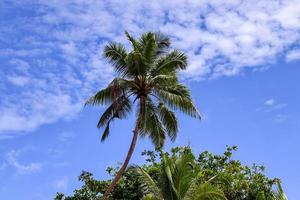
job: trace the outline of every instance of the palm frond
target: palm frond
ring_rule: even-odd
[[[134,51],[134,52],[129,53],[126,60],[126,64],[128,68],[128,74],[135,77],[139,75],[144,75],[147,69],[144,64],[144,59],[142,53]]]
[[[106,125],[106,128],[105,128],[101,138],[101,142],[105,141],[108,136],[109,136],[110,130],[110,122],[109,121]]]
[[[155,75],[168,73],[171,71],[175,71],[181,69],[183,70],[186,69],[187,65],[187,57],[184,53],[179,51],[180,50],[174,50],[166,55],[161,57],[158,61],[156,65],[154,70],[151,72],[155,74]]]
[[[108,137],[110,128],[110,123],[116,118],[122,119],[126,117],[130,113],[132,108],[132,104],[129,98],[125,96],[120,96],[122,97],[117,98],[104,112],[100,118],[98,122],[97,127],[100,128],[104,126],[106,126],[102,136],[101,141],[103,141]]]
[[[156,76],[153,72],[154,69],[152,68],[150,68],[148,76],[150,80],[151,84],[155,85],[154,86],[154,88],[159,87],[172,87],[177,85],[180,84],[178,80],[177,74],[176,71],[169,71],[168,73],[160,74],[156,74]]]
[[[181,197],[183,197],[189,188],[191,184],[191,182],[194,178],[197,173],[196,168],[196,166],[194,162],[195,159],[194,156],[190,150],[184,150],[180,157],[175,161],[175,165],[174,169],[173,176],[174,183]]]
[[[143,55],[145,59],[145,63],[144,63],[146,67],[148,67],[155,61],[156,51],[156,44],[154,36],[155,35],[151,32],[147,32],[149,33],[146,33],[141,36],[140,43],[142,44],[143,48]]]
[[[175,140],[177,136],[178,128],[177,119],[174,112],[170,111],[163,103],[160,103],[158,107],[158,110],[160,119],[166,130],[166,132],[170,138],[172,140],[170,141],[175,141]]]
[[[287,196],[286,196],[285,192],[284,192],[280,182],[280,180],[276,180],[276,186],[277,192],[276,190],[275,196],[274,194],[276,200],[288,200]]]
[[[159,32],[155,33],[155,41],[157,45],[157,53],[155,54],[159,55],[165,53],[166,53],[166,52],[170,46],[170,38],[163,34]]]
[[[141,45],[140,45],[138,40],[137,40],[128,33],[130,32],[125,31],[125,35],[130,42],[132,46],[135,51],[140,51],[141,47]]]
[[[171,168],[168,164],[165,168],[165,172],[167,177],[169,181],[169,185],[171,186],[173,194],[176,196],[176,199],[180,199],[180,195],[174,183],[173,177],[172,174]]]
[[[176,74],[164,75],[166,74],[159,74],[161,75],[157,75],[153,77],[152,77],[150,81],[154,83],[155,84],[161,85],[165,85],[172,84],[172,85],[178,82],[178,80],[176,76]]]
[[[179,110],[184,113],[192,117],[196,118],[201,119],[201,115],[193,103],[190,97],[189,92],[184,86],[174,85],[176,86],[170,87],[162,87],[158,88],[154,91],[156,95],[160,98],[160,100],[167,104],[169,107],[175,110]]]
[[[127,70],[126,61],[127,53],[125,47],[121,44],[112,42],[105,46],[103,55],[113,66],[114,67],[116,72],[122,74],[122,75],[126,74]]]
[[[103,105],[109,103],[113,102],[112,101],[120,96],[125,94],[129,88],[130,84],[132,84],[131,81],[121,78],[117,77],[105,88],[99,91],[94,95],[88,99],[85,103],[85,105]]]
[[[108,86],[108,87],[103,89],[98,92],[93,96],[88,99],[85,103],[85,107],[87,105],[103,105],[111,102],[112,100],[112,88]]]
[[[205,184],[197,185],[193,185],[188,191],[185,196],[183,200],[227,200],[227,199],[222,191],[216,187],[208,183],[203,183]]]
[[[141,199],[143,200],[164,200],[162,199],[157,198],[154,194],[153,194],[148,194]]]
[[[173,159],[168,157],[166,153],[161,152],[162,162],[162,176],[164,180],[164,196],[168,196],[175,197],[175,199],[180,199],[180,195],[177,189],[173,179],[174,169],[175,168]],[[173,199],[172,197],[171,199]]]
[[[141,132],[142,136],[149,136],[152,141],[156,147],[160,147],[163,145],[165,138],[165,131],[164,127],[157,114],[157,109],[151,100],[152,99],[147,99],[145,102],[145,107],[144,116],[142,119],[142,120]]]
[[[144,190],[143,192],[146,194],[152,194],[157,198],[155,199],[163,200],[161,192],[159,188],[155,182],[147,172],[141,168],[137,166],[129,169],[132,170],[137,174],[139,179],[140,179],[142,183],[142,187]]]

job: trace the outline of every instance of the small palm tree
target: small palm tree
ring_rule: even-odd
[[[125,33],[132,46],[132,50],[128,53],[122,44],[113,42],[105,46],[104,51],[104,56],[114,67],[117,77],[106,87],[87,100],[86,104],[91,105],[99,105],[110,104],[100,118],[97,127],[100,128],[104,127],[104,131],[101,140],[104,141],[108,136],[110,132],[110,124],[116,119],[122,119],[128,116],[131,112],[134,104],[136,104],[137,113],[135,126],[132,141],[125,160],[112,182],[103,196],[106,200],[126,169],[135,147],[139,134],[143,137],[148,136],[156,147],[161,147],[164,143],[165,138],[169,137],[173,142],[177,136],[178,128],[177,121],[174,110],[178,110],[195,118],[201,118],[199,113],[192,101],[189,89],[178,81],[177,74],[178,70],[185,70],[187,66],[187,56],[178,50],[174,50],[170,51],[170,39],[162,34],[149,32],[145,33],[138,39],[133,38],[127,31]]]
[[[143,187],[145,191],[145,195],[142,200],[226,200],[224,193],[219,189],[211,184],[210,183],[215,177],[205,181],[201,180],[201,171],[195,163],[195,159],[192,153],[187,149],[178,158],[170,157],[165,153],[161,152],[161,163],[159,171],[160,171],[160,180],[156,181],[152,179],[152,178],[146,171],[139,167],[134,167],[130,169],[135,171],[143,183]]]
[[[275,200],[288,200],[287,196],[286,196],[285,192],[284,192],[280,182],[280,180],[276,180],[276,187],[277,191],[275,192],[274,193]]]
[[[275,186],[275,190],[272,191],[271,196],[267,196],[263,191],[259,192],[256,197],[255,200],[288,200],[288,199],[281,185],[281,181],[279,179],[275,179],[274,186]]]

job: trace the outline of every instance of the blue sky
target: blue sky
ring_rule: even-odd
[[[93,172],[97,178],[107,178],[105,171],[106,167],[123,160],[129,144],[133,122],[131,118],[125,121],[119,121],[113,125],[111,137],[104,143],[100,143],[100,134],[95,126],[103,108],[83,108],[84,100],[111,80],[114,75],[112,69],[101,57],[103,46],[110,41],[125,42],[124,29],[137,36],[147,30],[162,31],[171,37],[173,46],[186,52],[189,57],[189,69],[180,74],[181,80],[190,86],[195,102],[205,117],[201,122],[189,118],[179,114],[180,124],[180,133],[175,143],[167,143],[166,147],[190,144],[198,153],[202,150],[209,150],[215,153],[222,153],[226,145],[239,145],[239,150],[234,157],[246,164],[256,163],[265,165],[267,174],[271,177],[280,177],[289,199],[296,200],[299,196],[298,191],[300,160],[299,156],[300,132],[300,5],[296,0],[276,0],[268,1],[240,0],[222,1],[212,0],[196,1],[184,0],[142,2],[134,0],[94,1],[90,0],[60,1],[2,0],[0,4],[0,175],[0,198],[8,200],[22,199],[27,200],[51,200],[57,191],[69,193],[78,186],[77,177],[82,170]],[[139,153],[145,149],[151,149],[153,145],[146,139],[140,139],[131,162],[138,163],[144,162]]]

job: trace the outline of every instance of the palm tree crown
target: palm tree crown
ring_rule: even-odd
[[[109,136],[110,130],[110,124],[116,119],[121,119],[126,118],[136,103],[137,114],[136,123],[134,131],[134,137],[128,154],[129,160],[135,145],[138,133],[143,137],[148,136],[156,147],[162,147],[167,136],[173,141],[177,138],[178,124],[174,111],[178,110],[190,116],[200,119],[201,116],[192,101],[189,89],[178,81],[177,74],[179,70],[185,70],[187,67],[187,56],[182,52],[178,50],[170,50],[170,39],[166,36],[160,33],[147,32],[138,39],[133,38],[128,32],[124,32],[132,47],[131,51],[127,52],[125,46],[119,43],[112,42],[105,46],[104,51],[104,56],[113,67],[117,75],[107,87],[101,90],[87,100],[86,104],[93,105],[104,105],[109,104],[107,108],[103,113],[99,120],[97,127],[100,128],[104,127],[104,131],[101,140],[102,142]]]
[[[178,157],[173,156],[169,156],[168,153],[161,151],[161,164],[154,166],[154,170],[158,172],[160,178],[156,181],[142,168],[133,166],[130,170],[133,170],[138,176],[141,180],[145,195],[142,200],[227,200],[223,192],[217,187],[211,184],[212,180],[216,179],[216,175],[207,180],[203,180],[202,173],[199,167],[195,162],[194,156],[189,148],[185,148],[179,153]]]

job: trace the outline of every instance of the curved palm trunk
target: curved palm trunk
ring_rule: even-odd
[[[116,185],[125,171],[128,165],[130,159],[133,153],[134,149],[135,148],[138,137],[138,133],[139,127],[138,129],[138,124],[137,124],[133,132],[133,136],[130,147],[127,154],[126,158],[122,166],[117,173],[114,179],[107,189],[102,198],[102,200],[107,200],[109,195],[113,190]]]
[[[146,98],[142,97],[140,99],[139,105],[140,103],[140,109],[138,119],[135,128],[133,132],[133,136],[130,147],[127,154],[126,158],[122,166],[117,173],[114,179],[105,192],[102,198],[102,200],[107,200],[109,195],[113,190],[116,185],[125,171],[128,165],[130,159],[133,153],[134,149],[136,145],[137,139],[138,139],[139,129],[141,125],[142,119],[145,112],[145,107],[144,109],[145,103],[145,99]]]

